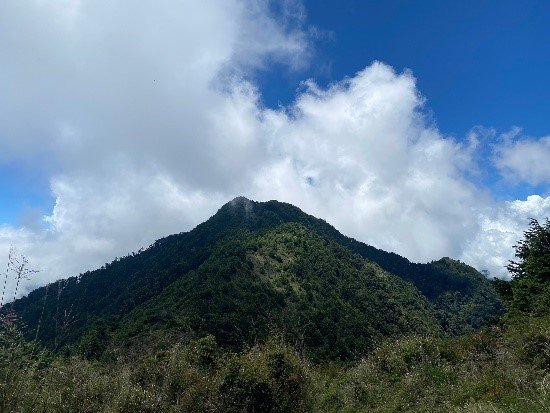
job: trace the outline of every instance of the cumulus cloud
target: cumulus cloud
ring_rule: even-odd
[[[531,185],[550,184],[550,136],[543,137],[538,139],[528,138],[518,138],[520,133],[520,129],[515,129],[510,133],[503,136],[502,143],[495,148],[495,164],[504,177],[514,182],[521,183],[526,183]]]
[[[113,2],[74,0],[55,2],[6,0],[0,4],[0,38],[7,39],[0,62],[0,150],[0,161],[46,162],[49,166],[51,191],[57,203],[44,220],[45,227],[0,225],[0,261],[11,244],[27,255],[35,268],[42,269],[41,277],[26,288],[91,269],[171,233],[189,230],[215,212],[220,205],[239,194],[258,200],[280,199],[327,220],[345,233],[376,246],[399,253],[419,262],[451,255],[500,276],[529,216],[550,215],[549,200],[541,197],[497,205],[486,191],[473,184],[468,177],[477,166],[475,138],[464,143],[443,135],[424,114],[424,102],[411,72],[397,73],[389,66],[376,61],[351,77],[324,88],[309,79],[291,106],[272,110],[261,105],[261,94],[252,81],[254,72],[276,62],[296,71],[308,63],[312,49],[301,3],[285,1],[276,13],[271,2],[236,0]]]

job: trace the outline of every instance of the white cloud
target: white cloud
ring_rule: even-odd
[[[528,138],[514,139],[519,135],[520,131],[516,129],[511,134],[504,136],[502,143],[495,148],[495,164],[503,176],[512,181],[517,183],[524,182],[531,185],[550,184],[550,136],[543,137],[538,139]]]
[[[550,217],[550,197],[542,197],[538,195],[531,195],[525,200],[517,200],[505,202],[499,205],[488,206],[480,211],[479,220],[481,224],[481,230],[467,244],[462,255],[462,259],[467,262],[476,264],[478,269],[484,269],[495,275],[505,275],[504,267],[513,256],[513,250],[511,246],[516,245],[519,240],[523,238],[523,233],[527,228],[530,217],[541,221],[546,217]]]
[[[49,177],[56,207],[45,219],[46,228],[0,226],[0,261],[12,243],[29,257],[34,267],[42,270],[41,279],[30,286],[83,272],[146,245],[164,235],[190,229],[211,215],[221,204],[239,194],[258,200],[278,199],[296,204],[308,212],[328,220],[345,233],[371,244],[422,261],[451,255],[499,275],[530,215],[548,213],[548,199],[539,197],[498,206],[467,178],[476,165],[476,139],[464,144],[442,135],[424,116],[422,99],[411,73],[396,73],[389,66],[376,62],[351,77],[324,89],[309,80],[292,106],[272,111],[259,105],[260,93],[249,79],[251,73],[277,61],[295,69],[307,64],[311,50],[300,4],[287,2],[282,16],[274,16],[267,1],[238,0],[115,2],[67,1],[59,3],[6,0],[0,4],[0,38],[8,40],[0,59],[0,115],[0,161],[46,162],[56,173]]]

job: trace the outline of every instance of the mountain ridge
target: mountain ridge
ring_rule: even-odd
[[[56,349],[74,345],[96,323],[116,324],[125,315],[158,296],[174,282],[199,269],[208,260],[219,243],[239,236],[242,231],[257,233],[275,228],[280,225],[292,223],[298,224],[316,235],[333,241],[340,246],[361,257],[378,265],[382,269],[414,285],[431,305],[443,331],[450,334],[457,334],[489,324],[502,310],[498,297],[488,280],[471,267],[450,259],[443,259],[426,264],[415,264],[397,254],[383,251],[345,236],[325,221],[305,213],[293,205],[276,201],[258,202],[242,197],[238,197],[223,205],[213,216],[190,231],[168,236],[158,240],[145,250],[114,261],[96,270],[50,284],[40,288],[14,303],[14,308],[27,326],[27,336],[34,338],[33,333],[43,320],[50,320],[51,329],[41,328],[36,337],[49,347]]]

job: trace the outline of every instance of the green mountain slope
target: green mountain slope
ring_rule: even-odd
[[[0,323],[0,411],[87,412],[273,412],[377,412],[381,413],[400,412],[507,412],[526,413],[550,411],[550,318],[548,300],[550,276],[550,224],[533,221],[516,248],[517,262],[511,263],[512,281],[495,282],[506,304],[507,312],[494,326],[458,336],[425,336],[435,325],[428,303],[412,286],[300,224],[285,224],[261,230],[234,229],[216,244],[202,265],[176,280],[161,293],[127,313],[114,324],[98,323],[80,339],[80,352],[72,358],[54,354],[22,338],[15,323]],[[360,355],[352,349],[366,350],[380,337],[384,342],[356,361],[339,362],[334,359]],[[272,328],[280,332],[250,347],[245,346]],[[305,340],[281,340],[281,329],[289,339],[307,329]],[[439,297],[452,306],[451,292]],[[438,265],[455,266],[457,262],[443,259]],[[220,348],[214,335],[204,335],[211,331],[224,345]],[[400,337],[385,339],[395,333]]]
[[[253,265],[254,261],[250,256],[245,259],[230,248],[240,248],[240,254],[247,250],[245,239],[256,236],[286,223],[295,223],[308,230],[309,237],[320,237],[340,245],[342,251],[353,252],[414,285],[431,304],[433,313],[444,330],[451,333],[458,333],[487,324],[501,311],[500,302],[491,284],[480,274],[472,268],[456,261],[445,259],[427,264],[414,264],[394,253],[388,253],[346,237],[324,221],[306,214],[292,205],[273,201],[262,203],[238,198],[225,205],[212,217],[189,232],[173,235],[159,240],[146,250],[114,261],[97,270],[54,283],[34,291],[26,297],[16,301],[14,307],[24,324],[29,338],[36,337],[51,348],[62,348],[75,342],[94,325],[120,326],[121,319],[132,313],[138,315],[162,301],[171,291],[185,289],[195,276],[216,283],[215,273],[237,271],[230,264],[231,260],[216,259],[221,254],[229,254],[242,265]],[[273,305],[274,319],[281,321],[285,316],[281,302],[285,301],[284,294],[272,287],[265,297],[267,305]],[[326,281],[331,275],[320,270],[316,275],[319,283],[325,282],[328,294],[333,294],[346,302],[346,292]],[[197,312],[196,319],[207,317],[201,305],[210,301],[211,306],[220,304],[215,298],[195,299],[185,309]],[[252,283],[248,288],[268,288],[266,282],[257,285],[252,282],[255,278],[232,274],[238,285]],[[234,296],[234,305],[248,306],[247,294]],[[301,300],[295,299],[286,311],[295,311],[300,317],[302,313],[296,310]],[[260,317],[263,329],[274,323],[270,317]],[[192,320],[191,328],[212,331]],[[338,275],[350,281],[357,273],[347,273]],[[233,345],[237,339],[219,337]],[[393,287],[403,289],[405,284],[398,285],[393,281]],[[320,349],[329,344],[322,343],[314,347]],[[296,284],[307,292],[309,286]],[[292,334],[297,335],[298,329],[293,325]],[[291,283],[292,277],[284,276]],[[252,336],[243,338],[249,342]],[[388,325],[396,321],[389,319]],[[153,316],[162,318],[160,313]]]
[[[137,337],[148,344],[168,335],[173,337],[167,343],[173,342],[181,334],[213,335],[221,346],[240,350],[244,346],[264,341],[272,332],[282,332],[288,340],[304,347],[315,360],[360,358],[386,338],[409,333],[424,334],[437,334],[439,327],[429,303],[413,286],[337,244],[298,224],[285,224],[260,232],[243,231],[219,243],[204,264],[172,284],[160,294],[126,316],[122,321],[116,335],[124,341]]]
[[[447,257],[427,264],[413,263],[398,254],[381,250],[358,241],[342,234],[325,221],[306,214],[298,208],[292,205],[275,201],[260,203],[240,197],[227,204],[212,218],[220,222],[225,222],[228,227],[244,227],[252,229],[268,227],[277,223],[296,222],[314,230],[319,234],[330,238],[366,259],[376,263],[385,270],[413,283],[438,309],[438,317],[445,331],[456,335],[491,323],[497,315],[504,311],[497,293],[485,277],[472,267]]]

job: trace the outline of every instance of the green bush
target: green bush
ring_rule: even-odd
[[[221,405],[221,411],[234,412],[307,412],[308,400],[308,366],[293,351],[279,343],[272,341],[263,346],[256,347],[243,354],[231,356],[224,366],[219,390]]]

